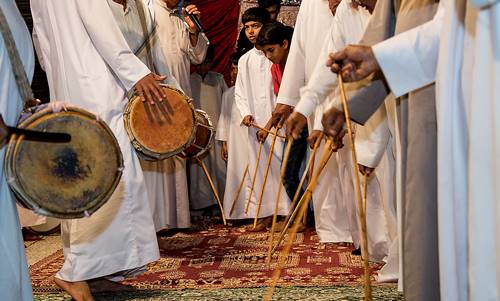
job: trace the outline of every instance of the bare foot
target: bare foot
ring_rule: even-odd
[[[76,301],[95,301],[92,295],[89,287],[86,281],[70,282],[65,281],[58,278],[54,277],[54,281],[56,284],[58,286],[69,294],[70,294],[72,298]]]
[[[259,219],[256,225],[256,227],[253,227],[253,224],[249,225],[247,229],[247,231],[252,232],[258,232],[266,230],[266,228],[270,226],[272,222],[272,217],[265,217],[267,218],[263,218]]]

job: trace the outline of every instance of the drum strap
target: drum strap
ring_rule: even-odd
[[[152,70],[151,71],[155,72],[153,56],[152,57],[151,43],[149,42],[150,38],[150,35],[147,26],[146,18],[145,13],[145,9],[149,9],[144,6],[143,0],[135,0],[136,5],[138,10],[140,20],[143,33],[144,40],[144,44],[146,48],[146,58],[148,63],[148,67]],[[153,30],[154,34],[155,30]]]
[[[11,31],[9,25],[3,12],[0,7],[0,29],[8,54],[17,85],[21,96],[23,101],[23,108],[26,101],[34,99],[33,93],[26,73],[21,59],[18,51]]]

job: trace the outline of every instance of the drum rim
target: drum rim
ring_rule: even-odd
[[[183,92],[179,89],[170,85],[164,84],[160,84],[160,86],[173,90],[177,92],[183,96],[191,110],[192,113],[193,127],[194,128],[188,140],[181,146],[177,149],[173,151],[165,153],[159,153],[154,151],[139,143],[132,129],[131,124],[130,117],[132,108],[136,102],[140,100],[139,96],[135,94],[131,97],[125,108],[124,113],[124,117],[125,129],[132,145],[137,152],[140,157],[145,160],[151,160],[155,161],[168,159],[183,152],[185,148],[190,146],[194,141],[196,137],[196,115],[194,106],[192,98],[188,96]]]
[[[79,113],[94,120],[101,125],[104,130],[109,134],[111,141],[115,146],[117,150],[117,169],[115,179],[106,193],[98,197],[98,200],[94,202],[94,205],[81,212],[63,213],[50,210],[46,208],[42,208],[25,193],[21,190],[22,186],[16,175],[17,173],[14,165],[16,152],[24,139],[15,134],[10,138],[4,158],[5,172],[8,182],[10,188],[18,199],[18,202],[22,201],[24,206],[29,207],[29,209],[40,215],[62,219],[73,219],[87,217],[91,215],[104,205],[113,194],[121,179],[123,173],[124,165],[123,155],[118,142],[114,134],[106,123],[94,114],[81,108],[73,106],[66,106],[64,111],[59,113],[74,112]],[[20,128],[25,128],[42,116],[49,114],[59,114],[48,107],[34,113],[23,121],[17,125]]]
[[[204,111],[200,109],[196,109],[195,111],[203,116],[207,120],[208,124],[208,126],[204,126],[209,129],[210,129],[210,132],[209,143],[203,148],[199,152],[192,156],[188,156],[184,153],[184,149],[182,152],[182,157],[185,158],[198,158],[202,156],[208,152],[213,146],[215,138],[216,133],[216,129],[214,127],[211,119],[209,115]],[[197,128],[196,126],[195,129],[195,133],[196,135]],[[194,144],[194,140],[193,143],[188,146],[190,146]],[[195,124],[198,125],[198,123]]]

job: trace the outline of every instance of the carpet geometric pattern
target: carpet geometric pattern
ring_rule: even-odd
[[[160,238],[161,254],[160,260],[148,266],[148,271],[140,276],[121,282],[129,289],[131,294],[150,294],[153,299],[155,293],[168,292],[174,295],[178,292],[193,290],[206,290],[212,293],[217,291],[234,292],[244,289],[260,288],[265,291],[264,287],[269,285],[272,274],[276,266],[278,253],[274,256],[269,266],[266,261],[268,244],[266,232],[253,233],[246,231],[243,227],[233,228],[216,225],[204,230],[191,233],[179,233],[172,237]],[[363,270],[360,256],[351,256],[352,247],[318,243],[318,238],[314,231],[309,230],[296,236],[278,285],[283,288],[304,287],[311,289],[329,288],[334,286],[338,289],[344,286],[356,290],[360,287]],[[63,251],[60,250],[30,266],[34,292],[38,300],[51,300],[49,296],[58,297],[61,291],[53,284],[52,277],[63,264]],[[394,286],[382,286],[375,289],[395,293]],[[382,266],[372,263],[372,272],[374,273]],[[165,295],[160,300],[167,300]],[[244,300],[234,295],[237,300]],[[217,296],[213,295],[215,301]]]

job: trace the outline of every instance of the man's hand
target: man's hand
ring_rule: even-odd
[[[244,117],[242,121],[242,124],[248,127],[249,127],[253,124],[254,120],[253,116],[252,115],[248,115]]]
[[[365,166],[360,164],[358,164],[358,167],[359,171],[362,175],[366,175],[368,177],[373,173],[375,169],[370,167]]]
[[[4,121],[2,116],[0,114],[0,146],[3,146],[7,141],[8,134],[8,130],[7,126]]]
[[[197,27],[194,22],[190,19],[188,15],[194,15],[198,18],[200,18],[201,14],[196,5],[191,4],[184,8],[183,7],[183,11],[185,15],[185,20],[187,24],[188,24],[190,28],[190,32],[194,34],[198,34],[199,32],[198,28]]]
[[[227,143],[226,141],[222,141],[221,148],[221,156],[224,161],[227,162],[228,158],[228,150]]]
[[[322,124],[324,128],[324,133],[334,139],[334,141],[341,141],[345,133],[344,127],[345,123],[345,116],[343,112],[333,107],[323,113]]]
[[[318,139],[321,137],[323,132],[319,130],[313,130],[311,134],[310,132],[308,139],[307,137],[307,141],[309,144],[311,149],[313,149]]]
[[[350,45],[338,52],[330,54],[328,59],[326,65],[331,68],[332,72],[337,73],[342,72],[343,79],[347,82],[351,82],[358,81],[366,77],[372,73],[380,69],[371,47],[358,45]]]
[[[303,115],[302,114],[295,111],[294,111],[286,121],[285,125],[286,127],[287,136],[289,137],[291,136],[295,140],[299,139],[303,130],[307,125],[307,118]]]
[[[285,104],[282,104],[278,103],[275,108],[272,114],[272,126],[277,128],[278,124],[284,124],[285,122],[293,112],[293,107]]]
[[[163,89],[158,82],[166,79],[166,76],[160,76],[154,73],[150,73],[138,81],[135,85],[135,90],[138,94],[142,101],[146,101],[153,105],[155,104],[155,101],[162,102],[167,96]]]
[[[264,130],[260,130],[258,131],[257,131],[256,135],[257,139],[260,143],[264,143],[268,136],[268,132]]]

